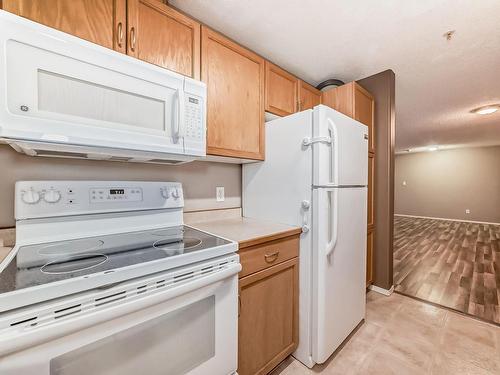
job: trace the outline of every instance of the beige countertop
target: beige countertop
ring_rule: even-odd
[[[13,228],[9,228],[5,229],[0,229],[0,262],[3,260],[12,249],[15,243],[15,229]]]
[[[240,249],[272,240],[274,240],[301,233],[301,228],[268,221],[241,217],[236,218],[232,218],[209,221],[192,223],[186,223],[195,228],[239,242]]]
[[[239,217],[218,218],[214,220],[190,223],[189,220],[186,224],[198,229],[212,233],[229,239],[238,242],[240,249],[269,241],[278,239],[301,233],[301,228],[268,221],[248,218],[237,216]],[[0,230],[0,262],[4,259],[10,251],[14,245],[15,239],[15,229],[10,229]]]

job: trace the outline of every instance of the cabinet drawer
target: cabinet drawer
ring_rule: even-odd
[[[239,252],[240,257],[240,261],[242,265],[242,270],[239,275],[240,278],[267,268],[271,266],[293,258],[299,256],[299,235],[285,238],[246,248]]]

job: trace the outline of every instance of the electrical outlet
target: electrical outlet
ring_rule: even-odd
[[[466,209],[465,212],[466,214],[470,214],[470,209]]]
[[[221,202],[225,201],[225,196],[224,187],[216,187],[216,200],[217,202]]]
[[[403,181],[402,184],[402,186],[407,186],[407,181]]]

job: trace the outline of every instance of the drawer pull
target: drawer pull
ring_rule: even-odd
[[[272,263],[278,258],[279,252],[280,251],[276,251],[276,252],[269,254],[265,254],[264,257],[266,262],[268,263]]]

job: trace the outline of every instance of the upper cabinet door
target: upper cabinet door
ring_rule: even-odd
[[[196,79],[200,79],[200,24],[157,0],[127,0],[128,16],[128,34],[127,54],[148,62]]]
[[[207,85],[208,96],[207,113],[207,154],[264,160],[264,59],[214,31],[202,25],[202,79]]]
[[[126,51],[125,39],[126,27],[126,9],[125,0],[45,0],[41,1],[33,0],[4,0],[0,2],[3,9],[34,21],[106,47],[122,52]]]
[[[321,92],[311,85],[301,80],[300,80],[298,84],[299,88],[299,109],[300,111],[313,108],[315,106],[321,104]]]
[[[354,111],[354,119],[368,126],[369,140],[369,152],[373,153],[375,149],[374,128],[373,130],[374,118],[374,99],[372,95],[366,90],[358,84],[356,83],[354,87],[353,99]]]
[[[285,116],[294,113],[298,110],[298,79],[294,76],[277,66],[267,61],[265,63],[266,72],[265,75],[265,110],[280,116]]]

